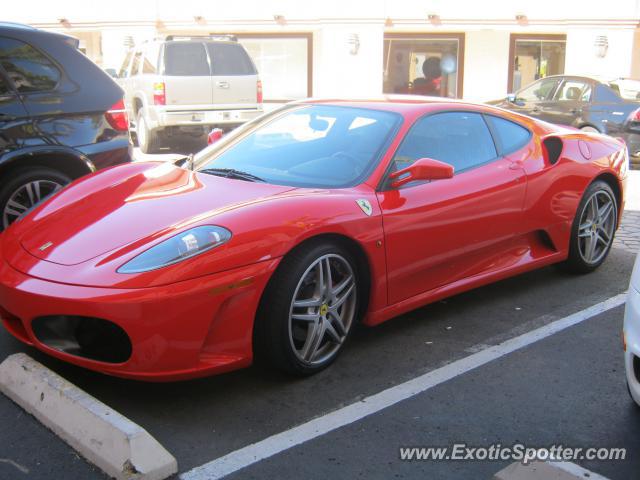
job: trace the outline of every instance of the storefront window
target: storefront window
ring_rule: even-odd
[[[238,35],[238,39],[253,59],[262,81],[264,98],[266,102],[290,101],[311,96],[310,81],[311,61],[309,48],[311,40],[310,35],[290,36],[252,36]]]
[[[552,35],[530,36],[512,35],[511,38],[509,82],[511,92],[515,92],[527,86],[536,80],[550,75],[563,74],[564,72],[566,45],[566,35]]]
[[[463,62],[464,34],[438,35],[424,35],[413,34],[404,36],[385,35],[384,44],[384,58],[383,62],[384,76],[383,92],[388,93],[397,93],[439,96],[453,98],[459,98],[463,95],[461,91],[462,79],[461,66]]]

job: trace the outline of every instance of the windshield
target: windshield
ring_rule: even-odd
[[[197,170],[207,174],[222,169],[232,169],[258,178],[268,183],[298,187],[338,188],[356,185],[364,180],[374,169],[401,119],[396,113],[350,107],[315,105],[301,105],[285,111],[279,115],[266,117],[242,134],[234,136],[237,140],[229,143],[221,148],[203,152],[204,159],[198,159]]]
[[[609,86],[625,100],[640,100],[640,81],[631,79],[619,79],[609,83]]]

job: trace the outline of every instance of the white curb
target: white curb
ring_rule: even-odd
[[[492,480],[583,480],[587,479],[592,480],[607,480],[607,478],[598,474],[583,468],[574,463],[568,462],[548,462],[537,461],[526,465],[518,462],[512,464],[495,474]]]
[[[35,417],[92,463],[116,479],[162,480],[177,472],[177,460],[144,429],[88,394],[23,353],[8,356],[0,365],[0,391]]]

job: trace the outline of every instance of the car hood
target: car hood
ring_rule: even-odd
[[[288,187],[228,179],[186,170],[169,163],[149,163],[120,166],[97,174],[66,189],[25,219],[23,226],[18,226],[20,243],[25,250],[38,259],[61,265],[76,265],[127,245],[144,245],[156,239],[184,229],[193,224],[201,223],[223,212],[264,201],[293,189]]]

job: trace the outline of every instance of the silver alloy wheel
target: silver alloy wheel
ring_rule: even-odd
[[[357,288],[354,273],[348,261],[338,254],[326,254],[315,260],[304,272],[295,290],[289,313],[289,340],[297,358],[306,365],[316,365],[324,363],[337,353],[346,338],[355,317]]]
[[[48,180],[36,180],[23,185],[13,192],[6,204],[3,213],[3,227],[6,228],[14,221],[31,208],[44,199],[64,186],[56,181]]]
[[[578,230],[578,245],[580,255],[585,262],[589,264],[594,264],[599,262],[606,254],[613,240],[617,218],[616,205],[615,200],[606,190],[599,190],[592,194],[586,202],[580,217],[580,222]]]

